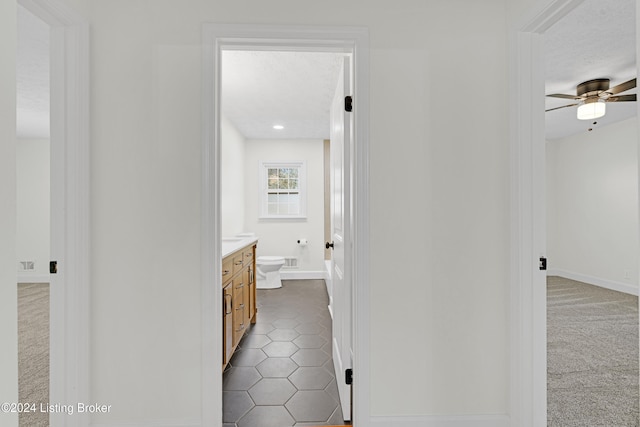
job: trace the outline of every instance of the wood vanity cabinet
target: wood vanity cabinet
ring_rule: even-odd
[[[255,272],[255,258],[256,244],[253,243],[224,257],[222,263],[223,321],[223,369],[226,367],[242,337],[251,324],[255,323],[257,310],[256,299]]]

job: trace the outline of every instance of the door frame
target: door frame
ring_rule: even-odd
[[[222,426],[222,354],[221,343],[222,339],[221,296],[221,274],[221,261],[220,178],[220,82],[221,50],[226,49],[265,49],[348,52],[353,54],[355,83],[354,90],[354,130],[352,169],[352,234],[353,250],[352,279],[354,296],[352,305],[354,364],[353,391],[354,425],[368,427],[370,422],[369,333],[369,213],[369,38],[367,28],[333,27],[204,23],[202,34],[203,75],[202,80],[203,95],[201,235],[202,349],[202,425]]]
[[[89,238],[90,204],[89,192],[90,174],[90,105],[89,101],[90,85],[89,25],[87,21],[66,5],[57,0],[17,0],[20,5],[51,26],[50,41],[50,87],[51,217],[51,260],[58,261],[58,273],[50,282],[50,370],[49,401],[62,404],[75,404],[79,402],[89,402],[90,378],[89,340],[90,300],[90,242]],[[89,414],[76,414],[69,418],[63,413],[50,413],[50,426],[82,427],[89,424]]]

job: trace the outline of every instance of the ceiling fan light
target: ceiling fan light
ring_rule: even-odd
[[[577,109],[577,118],[580,120],[590,120],[594,119],[599,118],[605,115],[606,111],[606,102],[602,99],[599,99],[589,102],[589,100],[580,103]]]

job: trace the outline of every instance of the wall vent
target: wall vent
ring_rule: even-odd
[[[298,258],[294,257],[285,257],[284,260],[285,260],[285,264],[283,265],[283,269],[297,269],[298,267]]]
[[[19,261],[18,266],[18,271],[35,271],[35,261]]]

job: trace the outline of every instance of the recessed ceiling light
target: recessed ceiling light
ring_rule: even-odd
[[[273,125],[273,129],[277,130],[281,130],[284,129],[284,126],[282,125]]]

